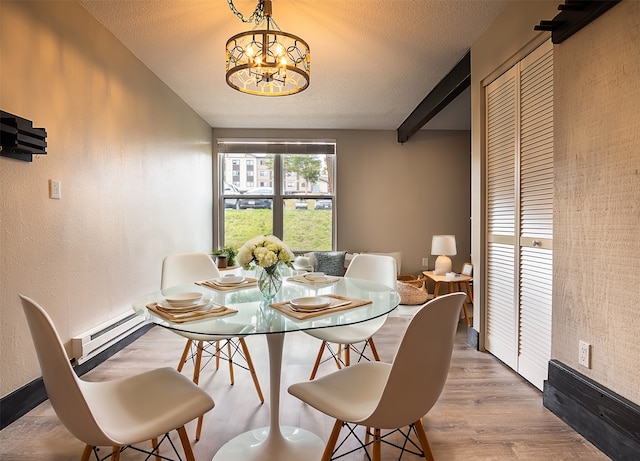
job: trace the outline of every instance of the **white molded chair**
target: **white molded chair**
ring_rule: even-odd
[[[168,368],[156,369],[130,377],[102,382],[91,382],[80,379],[73,369],[51,319],[42,307],[27,297],[19,295],[31,333],[40,365],[47,394],[54,410],[67,429],[86,445],[81,460],[86,461],[98,446],[112,446],[112,460],[118,460],[121,451],[129,446],[150,440],[153,447],[150,453],[135,446],[136,450],[158,456],[158,437],[162,437],[161,442],[171,430],[177,429],[187,460],[195,460],[184,425],[212,409],[215,403],[208,394],[175,370]]]
[[[427,460],[434,460],[421,420],[430,410],[439,398],[447,378],[460,312],[466,295],[462,292],[440,296],[424,304],[412,319],[403,337],[392,363],[374,362],[361,363],[342,369],[313,381],[295,384],[289,387],[289,393],[336,420],[321,461],[330,461],[343,424],[367,426],[367,438],[364,446],[368,444],[369,428],[373,428],[373,461],[380,461],[381,429],[397,430],[407,426],[415,431],[422,451]],[[410,431],[402,434],[408,439]]]
[[[380,360],[372,337],[384,324],[387,319],[386,315],[368,321],[350,325],[304,331],[306,333],[322,341],[310,378],[315,379],[319,366],[323,361],[324,350],[327,349],[331,355],[329,359],[333,358],[339,369],[350,364],[350,351],[355,351],[358,355],[358,362],[363,358],[367,359],[364,354],[367,344],[370,348],[376,362]],[[346,270],[345,277],[364,279],[381,283],[395,290],[397,276],[396,261],[392,256],[368,254],[358,254],[353,259]],[[331,348],[330,343],[335,343],[339,344],[338,351],[334,352]],[[353,345],[364,342],[363,349],[359,350]],[[341,352],[344,352],[344,361],[341,357]]]
[[[233,360],[236,355],[242,356],[246,363],[246,368],[251,374],[260,402],[265,402],[248,347],[242,335],[203,335],[174,331],[188,339],[176,370],[181,371],[185,362],[190,359],[194,359],[193,383],[198,384],[200,371],[203,367],[202,362],[203,351],[215,357],[217,369],[221,353],[224,354],[224,344],[221,350],[220,342],[226,343],[226,358],[229,364],[229,369],[231,384],[234,384]],[[161,289],[193,283],[199,281],[214,279],[220,276],[220,272],[209,255],[202,253],[184,253],[166,256],[163,262],[161,284]],[[202,416],[198,421],[196,432],[196,440],[200,439],[202,424]],[[238,340],[239,346],[234,340]],[[242,353],[237,355],[241,349]],[[213,352],[209,352],[211,348]]]

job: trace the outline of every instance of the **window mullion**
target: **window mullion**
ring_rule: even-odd
[[[282,193],[283,189],[283,155],[277,153],[274,157],[273,186],[274,197],[273,202],[273,234],[282,240],[284,234],[283,223],[284,218],[283,213],[283,197]]]

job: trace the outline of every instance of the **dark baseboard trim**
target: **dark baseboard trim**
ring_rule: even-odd
[[[479,332],[475,330],[475,329],[471,327],[467,327],[467,343],[475,350],[479,350]]]
[[[34,380],[4,397],[0,401],[0,431],[21,417],[46,400],[47,396],[42,378],[41,377]],[[134,332],[95,356],[80,365],[73,367],[77,375],[81,376],[97,366],[136,340],[155,326],[152,324],[146,324]]]
[[[548,371],[548,380],[544,382],[543,399],[544,406],[583,436],[604,453],[614,460],[626,461],[637,460],[640,452],[640,406],[635,404],[556,360],[550,360]]]

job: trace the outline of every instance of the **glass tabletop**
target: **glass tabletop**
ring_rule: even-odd
[[[360,279],[340,277],[336,282],[320,285],[311,285],[285,279],[281,289],[271,303],[276,303],[302,297],[332,295],[345,296],[351,298],[372,301],[362,306],[339,310],[303,320],[298,319],[280,312],[263,301],[262,295],[256,286],[247,287],[224,291],[193,284],[173,287],[141,297],[134,302],[133,307],[136,312],[156,324],[173,330],[206,335],[241,335],[279,333],[353,324],[379,317],[389,313],[399,305],[400,297],[396,291],[382,284]],[[162,301],[171,294],[198,291],[215,303],[237,311],[223,316],[206,318],[180,323],[172,322],[146,308],[147,304]]]

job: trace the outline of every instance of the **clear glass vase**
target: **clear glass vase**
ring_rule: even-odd
[[[282,263],[278,262],[272,266],[266,268],[262,267],[258,267],[258,287],[262,294],[265,301],[270,302],[275,296],[281,288],[283,280]]]

